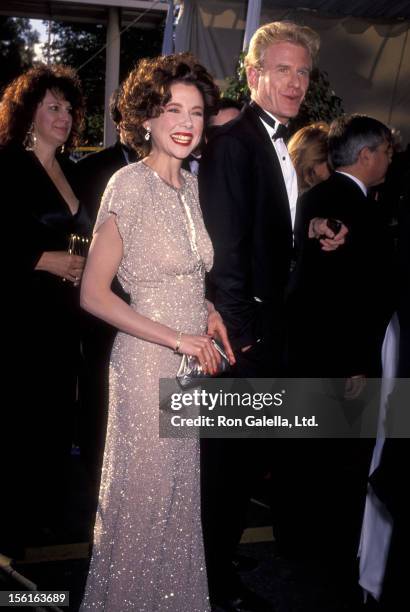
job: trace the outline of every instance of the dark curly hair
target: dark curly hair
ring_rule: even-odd
[[[170,88],[172,84],[177,83],[191,84],[197,87],[202,95],[204,103],[204,125],[209,116],[218,112],[219,98],[219,90],[208,71],[197,60],[191,53],[182,53],[158,57],[151,59],[143,58],[131,72],[124,83],[119,108],[122,115],[122,126],[128,142],[140,155],[144,156],[148,154],[151,146],[144,138],[146,131],[142,124],[148,119],[158,117],[171,98]]]
[[[5,89],[0,102],[0,145],[4,146],[12,143],[23,144],[30,129],[37,107],[44,98],[48,89],[49,90],[63,96],[72,105],[72,129],[65,145],[68,149],[77,143],[80,131],[84,122],[85,105],[79,78],[73,69],[62,65],[39,65],[30,69],[11,82]]]

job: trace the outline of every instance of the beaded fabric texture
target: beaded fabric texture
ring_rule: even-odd
[[[159,377],[175,378],[181,358],[170,349],[118,332],[112,352],[110,366],[110,401],[108,427],[91,565],[81,610],[156,612],[208,612],[209,606],[200,514],[199,439],[159,439]],[[184,183],[180,189],[172,188],[142,161],[122,169],[111,178],[104,195],[96,224],[96,229],[113,213],[123,242],[123,257],[117,275],[131,298],[131,306],[141,314],[188,334],[197,334],[206,332],[207,318],[204,290],[204,274],[212,265],[213,251],[200,212],[196,179],[183,170]]]

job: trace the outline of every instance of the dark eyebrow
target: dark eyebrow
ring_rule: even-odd
[[[60,104],[66,104],[71,105],[71,103],[67,100],[64,98],[53,96],[53,100],[51,100],[47,103]],[[45,100],[44,98],[43,102]]]
[[[71,109],[73,108],[73,106],[70,102],[56,101],[51,101],[47,103],[51,105],[53,105],[62,106],[60,107]]]
[[[164,106],[167,107],[170,105],[175,105],[181,108],[182,106],[182,104],[177,102],[174,102],[170,101]],[[199,109],[203,110],[204,107],[200,105],[195,105],[195,106],[191,108],[191,110],[195,109]]]

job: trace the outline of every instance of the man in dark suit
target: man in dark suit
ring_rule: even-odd
[[[293,233],[297,196],[297,179],[284,140],[284,127],[290,118],[296,116],[307,90],[311,68],[319,47],[319,36],[309,28],[288,22],[276,22],[260,27],[252,38],[245,61],[252,102],[245,107],[238,118],[219,128],[212,136],[203,153],[199,175],[200,199],[205,222],[214,247],[214,265],[209,278],[209,293],[227,326],[231,341],[237,353],[237,364],[231,376],[244,377],[278,376],[282,371],[285,291],[292,266]],[[264,460],[260,455],[264,445],[250,440],[202,440],[203,526],[211,602],[220,604],[225,610],[247,610],[262,609],[260,603],[243,588],[233,571],[231,561],[243,528],[246,507],[255,475],[260,474]],[[336,237],[323,220],[315,219],[315,227],[325,249],[333,249],[343,242],[344,230]]]
[[[384,181],[392,154],[390,129],[375,119],[360,114],[335,119],[331,125],[328,141],[330,159],[335,171],[328,180],[315,186],[301,197],[298,227],[301,232],[302,252],[300,260],[300,279],[302,286],[298,296],[299,305],[295,323],[300,333],[298,353],[304,371],[300,375],[345,377],[347,387],[361,387],[361,376],[379,376],[381,372],[381,345],[392,310],[393,290],[391,286],[393,252],[387,225],[384,220],[381,208],[375,200],[368,196],[368,189]],[[316,241],[307,239],[307,228],[312,219],[325,214],[344,222],[349,230],[345,245],[331,254],[319,249]],[[338,337],[325,350],[314,343],[313,329],[319,325],[326,329],[334,329]]]
[[[360,114],[337,118],[331,124],[328,138],[329,158],[334,171],[329,179],[313,187],[301,197],[298,228],[301,232],[302,251],[298,266],[291,325],[293,336],[292,352],[298,376],[332,379],[339,402],[334,408],[344,410],[354,421],[359,419],[366,400],[364,390],[367,378],[381,376],[381,350],[384,334],[394,308],[393,245],[378,202],[368,196],[368,189],[383,182],[392,154],[390,129],[375,119]],[[302,475],[295,471],[289,496],[293,508],[303,505],[304,511],[295,525],[294,533],[309,551],[313,549],[332,568],[334,579],[339,581],[339,589],[352,603],[359,600],[358,570],[356,561],[373,439],[309,440]],[[349,231],[344,245],[335,251],[326,253],[319,249],[315,240],[307,238],[307,229],[310,224],[311,236],[317,231],[313,219],[322,215],[343,221]],[[317,329],[322,330],[328,340],[324,343],[317,343]]]

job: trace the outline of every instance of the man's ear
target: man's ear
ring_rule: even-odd
[[[248,85],[251,90],[253,90],[257,89],[260,75],[260,71],[255,67],[253,66],[249,66],[246,70],[247,79]]]
[[[371,153],[372,153],[369,147],[363,147],[360,151],[358,157],[358,161],[362,163],[363,165],[367,166],[371,158]]]

